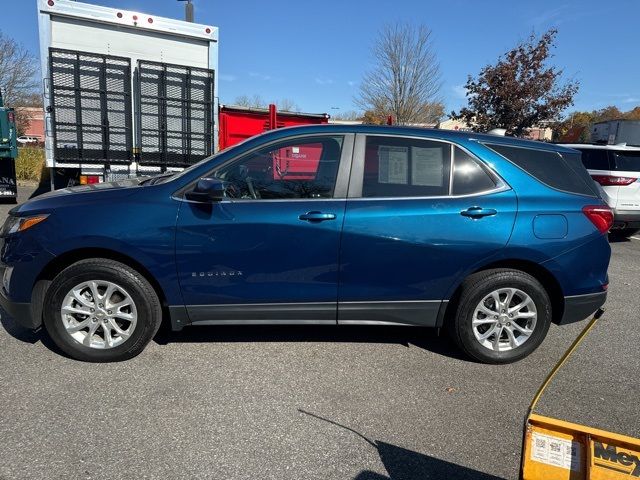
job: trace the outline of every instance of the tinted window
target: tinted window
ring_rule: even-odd
[[[557,152],[501,145],[487,144],[486,146],[500,154],[546,185],[565,192],[591,196],[598,196],[596,188],[577,154],[564,154],[565,159]]]
[[[640,172],[640,152],[622,151],[614,151],[613,154],[616,170],[625,171],[629,171]]]
[[[363,186],[362,197],[404,197],[437,196],[448,195],[452,145],[444,143],[426,140],[386,137],[368,137],[366,144]]]
[[[213,173],[214,177],[224,180],[227,184],[227,195],[232,198],[257,199],[330,198],[333,194],[342,148],[342,137],[313,137],[310,138],[290,140],[252,153],[218,169]]]
[[[589,174],[583,164],[581,158],[581,154],[577,153],[573,154],[567,153],[562,153],[561,155],[564,160],[566,164],[571,170],[577,178],[582,178],[585,183],[590,187],[592,194],[595,194],[596,196],[600,196],[600,194],[594,180]]]
[[[588,169],[599,170],[610,170],[609,159],[608,152],[603,149],[583,149],[585,150],[580,150],[582,154],[582,162],[584,166]]]
[[[487,191],[496,187],[496,183],[488,172],[472,157],[460,148],[455,147],[454,154],[454,161],[452,191],[452,195],[460,195],[469,194]]]

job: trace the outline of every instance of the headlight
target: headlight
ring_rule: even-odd
[[[4,237],[11,234],[24,231],[32,227],[45,220],[50,215],[46,214],[37,215],[22,217],[8,216],[4,224],[0,230],[0,236]]]

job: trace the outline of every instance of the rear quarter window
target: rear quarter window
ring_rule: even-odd
[[[599,196],[593,181],[584,167],[580,159],[580,154],[563,153],[562,155],[557,152],[494,144],[484,144],[489,148],[501,155],[549,187],[566,192],[589,196]]]

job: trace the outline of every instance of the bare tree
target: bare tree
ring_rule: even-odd
[[[283,111],[296,112],[300,110],[299,107],[296,102],[288,98],[284,98],[282,99],[274,102],[277,106],[279,110]]]
[[[255,94],[253,96],[243,95],[236,97],[234,104],[238,106],[252,108],[266,108],[267,104],[259,95]]]
[[[376,116],[384,117],[391,115],[398,124],[437,122],[442,108],[439,95],[442,83],[439,64],[432,46],[432,32],[424,25],[416,26],[406,23],[387,24],[381,31],[372,51],[376,63],[374,68],[364,76],[356,103],[363,111],[375,112]]]
[[[351,121],[362,121],[363,117],[363,114],[354,110],[349,111],[345,111],[336,113],[331,115],[334,120]]]
[[[243,95],[236,97],[233,105],[250,108],[267,108],[268,104],[260,95],[256,94],[251,96]],[[299,111],[299,107],[295,101],[287,98],[282,98],[284,99],[268,102],[277,105],[278,109],[282,111],[286,111],[295,112]]]
[[[19,105],[32,95],[38,84],[35,77],[38,70],[38,65],[35,57],[19,43],[0,32],[0,85],[6,105],[11,106]]]

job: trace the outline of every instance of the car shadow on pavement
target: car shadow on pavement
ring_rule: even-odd
[[[164,345],[170,343],[263,342],[303,342],[399,344],[407,347],[414,346],[438,354],[466,361],[472,361],[459,351],[447,336],[433,328],[419,327],[393,326],[297,325],[245,325],[197,326],[187,327],[177,333],[163,326],[154,339],[157,344]]]
[[[454,346],[446,335],[438,335],[436,329],[420,327],[386,326],[348,326],[286,325],[280,326],[264,325],[204,326],[188,327],[178,332],[173,332],[164,324],[153,339],[158,345],[166,345],[172,343],[189,343],[248,342],[304,342],[396,344],[408,347],[413,346],[441,355],[465,361],[471,361]],[[4,310],[0,309],[0,322],[10,336],[25,343],[34,344],[41,342],[43,346],[54,352],[69,358],[67,354],[60,350],[51,339],[44,328],[33,330],[18,325]]]
[[[67,354],[57,347],[43,327],[35,330],[25,328],[17,324],[10,315],[0,308],[0,322],[7,333],[12,337],[25,343],[34,344],[40,342],[47,348],[55,353],[65,357],[70,358]]]
[[[301,409],[297,410],[301,413],[351,432],[376,449],[388,475],[382,474],[368,470],[363,470],[352,480],[420,480],[449,478],[459,480],[501,480],[501,478],[453,463],[377,440],[371,440],[362,434],[353,429],[328,419]]]

